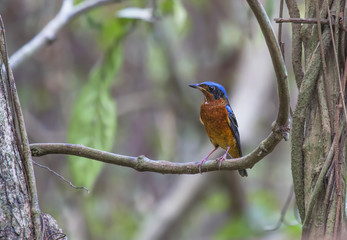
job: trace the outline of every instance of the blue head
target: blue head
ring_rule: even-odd
[[[199,89],[205,96],[208,101],[218,100],[221,98],[225,100],[226,100],[227,104],[229,102],[228,97],[225,90],[223,86],[217,83],[211,82],[202,82],[204,83],[196,84],[191,84],[189,85],[190,87]]]

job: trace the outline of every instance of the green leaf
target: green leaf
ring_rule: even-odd
[[[119,42],[118,41],[107,51],[104,60],[93,68],[90,74],[87,84],[83,87],[75,104],[73,110],[68,133],[68,141],[72,143],[76,143],[106,151],[110,151],[113,145],[116,132],[116,105],[110,94],[110,89],[115,78],[119,70],[122,61],[122,54]],[[75,184],[84,186],[91,189],[102,169],[103,163],[74,156],[69,157],[69,166],[72,177]]]

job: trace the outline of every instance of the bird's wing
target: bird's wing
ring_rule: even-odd
[[[228,122],[231,129],[234,137],[237,143],[237,145],[239,152],[240,156],[242,156],[242,154],[240,142],[240,137],[238,129],[238,124],[235,115],[232,110],[230,106],[231,105],[226,105],[226,109],[228,113]]]

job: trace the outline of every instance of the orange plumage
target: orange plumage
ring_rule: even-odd
[[[205,97],[200,109],[200,120],[204,126],[207,134],[212,144],[214,145],[215,149],[204,158],[199,164],[199,170],[201,171],[202,164],[207,160],[210,155],[220,147],[226,150],[225,154],[219,158],[218,157],[219,167],[226,158],[228,154],[233,158],[237,158],[242,156],[238,126],[235,116],[229,104],[229,101],[225,89],[219,84],[211,82],[204,82],[200,84],[192,84],[188,86],[199,89],[203,93]],[[247,172],[244,168],[239,170],[240,176],[247,176]]]
[[[224,100],[220,98],[219,100],[213,101],[204,101],[201,106],[200,111],[200,118],[205,128],[205,130],[210,139],[211,143],[216,147],[220,147],[226,150],[229,145],[230,148],[228,153],[234,158],[240,157],[241,152],[240,154],[237,144],[230,127],[230,119],[229,121],[227,110],[226,111]]]

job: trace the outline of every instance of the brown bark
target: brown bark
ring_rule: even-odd
[[[0,91],[0,238],[4,237],[4,239],[33,239],[33,227],[30,216],[31,216],[29,193],[26,185],[26,181],[24,173],[24,169],[15,138],[15,130],[13,125],[11,109],[8,102],[8,97],[5,89],[4,77],[2,77]]]
[[[303,225],[302,239],[340,239],[346,229],[345,202],[345,178],[346,146],[347,142],[345,117],[341,105],[339,81],[343,81],[344,64],[345,64],[344,54],[346,47],[346,42],[342,41],[344,33],[338,26],[338,22],[334,22],[331,30],[328,24],[322,25],[318,24],[308,25],[302,25],[301,36],[292,36],[297,39],[301,37],[304,48],[304,69],[306,69],[302,81],[298,87],[299,91],[298,102],[293,117],[292,148],[292,168],[295,191],[298,207]],[[305,8],[305,18],[324,18],[338,21],[338,13],[344,10],[344,1],[337,0],[321,1],[316,6],[316,1],[306,1]],[[293,48],[302,48],[300,44],[294,44]],[[337,16],[328,17],[330,13]],[[296,49],[292,52],[302,52]],[[293,35],[299,35],[295,31]],[[298,59],[302,56],[294,56]]]
[[[8,58],[6,50],[6,44],[3,25],[0,17],[0,96],[0,239],[4,239],[8,240],[15,239],[48,239],[53,236],[64,236],[53,218],[46,214],[41,214],[40,210],[38,206],[35,179],[32,167],[31,157],[24,124],[18,98],[15,87],[12,73],[8,65]]]

